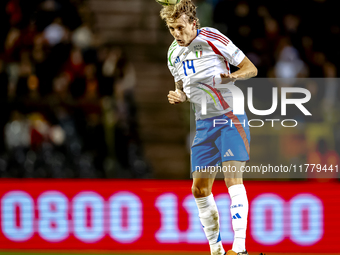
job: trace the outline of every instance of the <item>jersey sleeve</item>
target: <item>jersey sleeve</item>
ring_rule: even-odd
[[[229,38],[225,36],[217,30],[208,27],[204,33],[205,34],[207,39],[209,39],[209,44],[217,54],[221,55],[231,64],[235,66],[237,66],[242,62],[245,57],[245,55]]]
[[[174,57],[173,59],[174,52],[176,49],[177,43],[175,40],[172,45],[170,47],[168,51],[167,58],[168,58],[167,63],[169,69],[171,73],[174,78],[174,81],[177,82],[181,79],[180,78],[176,69],[174,66]]]
[[[174,77],[174,81],[177,82],[181,79],[180,78],[174,66],[173,67],[169,61],[168,62],[168,67],[173,77]]]

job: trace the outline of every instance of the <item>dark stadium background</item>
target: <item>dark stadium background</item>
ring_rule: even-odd
[[[190,156],[190,116],[188,104],[173,106],[167,103],[167,92],[175,87],[166,63],[166,52],[173,39],[159,16],[161,6],[152,0],[4,0],[0,4],[0,126],[2,138],[0,144],[0,183],[4,184],[14,180],[23,183],[38,179],[42,183],[62,178],[68,181],[89,178],[95,183],[99,179],[110,179],[110,186],[123,179],[151,179],[176,180],[189,180]],[[268,128],[252,129],[251,164],[295,164],[314,163],[340,165],[340,136],[339,107],[340,91],[337,79],[340,55],[340,25],[337,1],[325,0],[274,1],[196,0],[201,26],[210,26],[218,29],[232,40],[258,68],[260,78],[313,78],[331,80],[332,84],[314,82],[304,85],[312,94],[312,100],[308,106],[313,114],[313,119],[301,119],[303,128],[286,131]],[[328,185],[339,185],[339,174],[334,174],[328,179],[312,175],[304,175],[289,179],[276,178],[269,181],[281,183],[285,180],[287,189],[298,182],[314,184],[315,190],[324,189]],[[261,106],[269,101],[270,95],[260,90],[254,96],[255,105]],[[339,226],[339,218],[333,218],[334,224]],[[40,248],[32,246],[29,250],[36,250]]]

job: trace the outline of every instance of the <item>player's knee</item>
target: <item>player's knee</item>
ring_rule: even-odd
[[[193,185],[192,188],[192,194],[193,194],[195,198],[200,198],[209,196],[211,194],[211,190],[207,187],[198,187],[200,186]]]

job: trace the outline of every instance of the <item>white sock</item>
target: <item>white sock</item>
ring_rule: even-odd
[[[209,196],[201,198],[195,198],[196,203],[198,208],[200,220],[204,230],[206,236],[209,242],[210,246],[211,254],[214,255],[223,255],[225,252],[223,248],[220,236],[219,225],[219,219],[218,210],[214,199],[213,194],[209,195]]]
[[[248,201],[245,188],[243,184],[239,184],[231,186],[228,190],[231,200],[231,204],[230,208],[232,220],[232,224],[234,232],[234,240],[232,250],[237,253],[242,252],[246,250],[245,246],[246,230],[247,225],[248,207]]]

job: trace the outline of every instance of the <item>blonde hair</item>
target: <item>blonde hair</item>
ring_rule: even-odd
[[[196,21],[196,29],[200,28],[199,20],[196,15],[196,8],[197,8],[194,3],[190,0],[181,0],[178,4],[174,5],[164,6],[160,12],[160,16],[167,24],[168,22],[172,23],[174,22],[184,14],[188,17],[189,21],[189,23],[194,23],[192,22]]]

